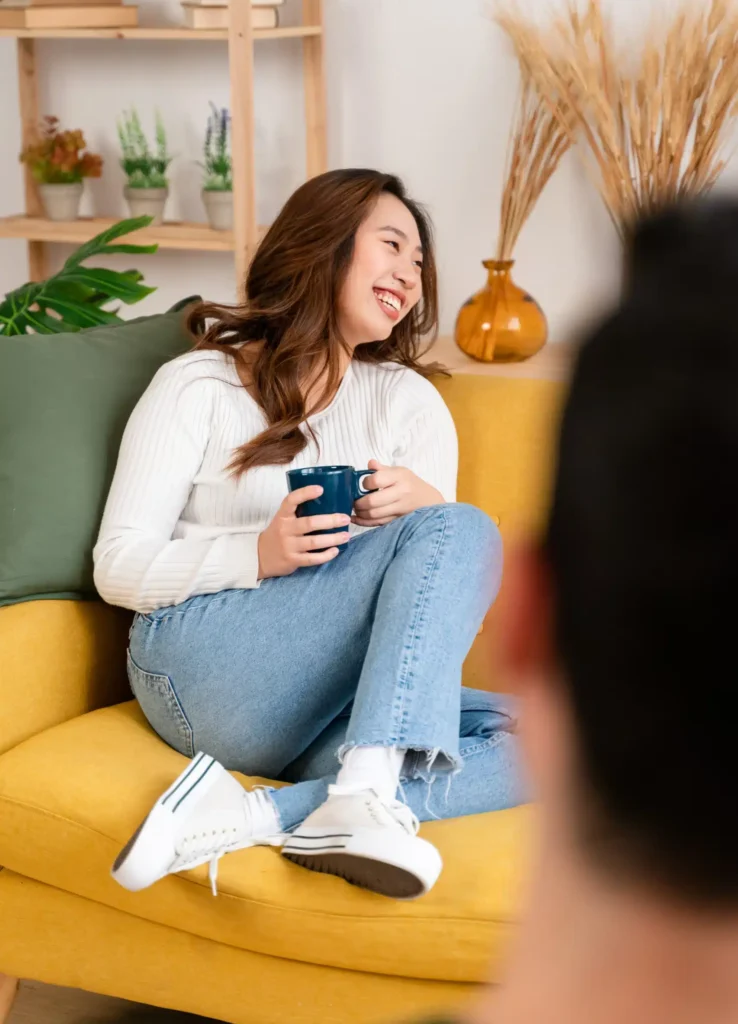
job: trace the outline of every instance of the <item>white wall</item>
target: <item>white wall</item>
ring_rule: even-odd
[[[502,35],[489,19],[485,0],[326,0],[330,166],[375,166],[399,173],[430,210],[436,225],[441,275],[442,329],[451,332],[458,307],[484,280],[480,260],[493,254],[508,127],[516,95],[517,72]],[[168,216],[203,220],[199,196],[199,148],[209,100],[228,105],[226,50],[224,43],[40,41],[38,47],[42,73],[41,112],[57,114],[67,127],[83,127],[91,147],[106,159],[104,179],[89,184],[83,212],[123,216],[122,173],[117,164],[115,117],[122,108],[134,103],[145,117],[158,105],[167,124],[177,160],[172,168],[172,192]],[[519,243],[517,279],[536,296],[548,314],[554,340],[560,340],[615,283],[617,245],[605,213],[575,159],[570,154],[536,210]],[[257,48],[258,201],[261,220],[272,216],[304,175],[300,43],[262,41]],[[125,315],[162,309],[185,295],[199,293],[216,300],[233,299],[232,258],[221,254],[163,252],[155,256],[110,263],[118,268],[136,261],[158,292]],[[19,137],[13,40],[0,39],[0,117],[5,143],[0,169],[0,216],[21,211],[21,169],[14,159]],[[0,239],[0,292],[20,285],[27,277],[24,243]],[[140,0],[143,22],[177,17],[177,0]],[[298,15],[296,0],[288,0],[287,21]],[[70,250],[54,246],[54,265]]]

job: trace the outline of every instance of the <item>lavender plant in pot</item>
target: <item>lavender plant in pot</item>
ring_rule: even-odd
[[[161,224],[169,191],[167,170],[173,158],[168,153],[166,133],[160,114],[156,113],[155,152],[150,146],[137,111],[133,110],[124,113],[117,126],[119,139],[122,152],[121,165],[127,177],[127,182],[124,192],[132,217],[151,216],[153,225]]]
[[[230,138],[230,115],[227,109],[220,109],[211,103],[211,111],[207,124],[204,147],[204,160],[201,166],[204,171],[202,196],[211,228],[218,230],[232,230],[234,224],[232,161],[229,148]]]

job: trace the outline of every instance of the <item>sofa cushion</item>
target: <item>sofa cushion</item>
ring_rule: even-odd
[[[277,850],[261,848],[239,851],[220,861],[218,899],[211,896],[205,867],[164,879],[143,893],[131,894],[112,881],[109,872],[113,859],[153,803],[187,762],[152,733],[135,702],[89,713],[29,739],[0,757],[0,864],[20,874],[148,920],[241,948],[287,959],[373,973],[460,982],[483,982],[504,951],[518,913],[522,881],[525,877],[531,822],[530,807],[423,825],[422,834],[439,846],[446,867],[432,893],[414,903],[400,903],[357,889],[336,878],[311,873],[284,860]],[[247,786],[261,781],[241,779]]]
[[[185,313],[179,308],[168,313],[73,333],[3,337],[0,346],[0,606],[34,597],[94,596],[91,555],[124,428],[131,411],[160,365],[190,348],[192,343],[184,324]]]

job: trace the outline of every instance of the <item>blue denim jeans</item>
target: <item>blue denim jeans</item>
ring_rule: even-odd
[[[344,750],[357,745],[390,745],[408,750],[401,773],[404,798],[421,820],[467,815],[513,806],[524,800],[515,741],[515,717],[508,697],[461,688],[461,667],[501,581],[502,547],[498,531],[487,515],[469,504],[445,504],[428,507],[355,537],[333,562],[264,581],[258,589],[224,591],[136,617],[130,638],[129,675],[134,693],[151,725],[167,743],[188,757],[202,749],[232,770],[295,784],[272,792],[284,830],[292,829],[324,801]]]

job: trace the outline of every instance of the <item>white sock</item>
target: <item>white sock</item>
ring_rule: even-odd
[[[257,788],[250,791],[244,790],[244,796],[252,830],[254,835],[263,836],[280,834],[282,830],[275,804],[268,793],[262,788]]]
[[[383,800],[390,801],[396,798],[401,771],[406,751],[402,748],[374,746],[359,746],[350,749],[345,753],[343,763],[337,778],[337,785],[368,789],[373,789]]]

